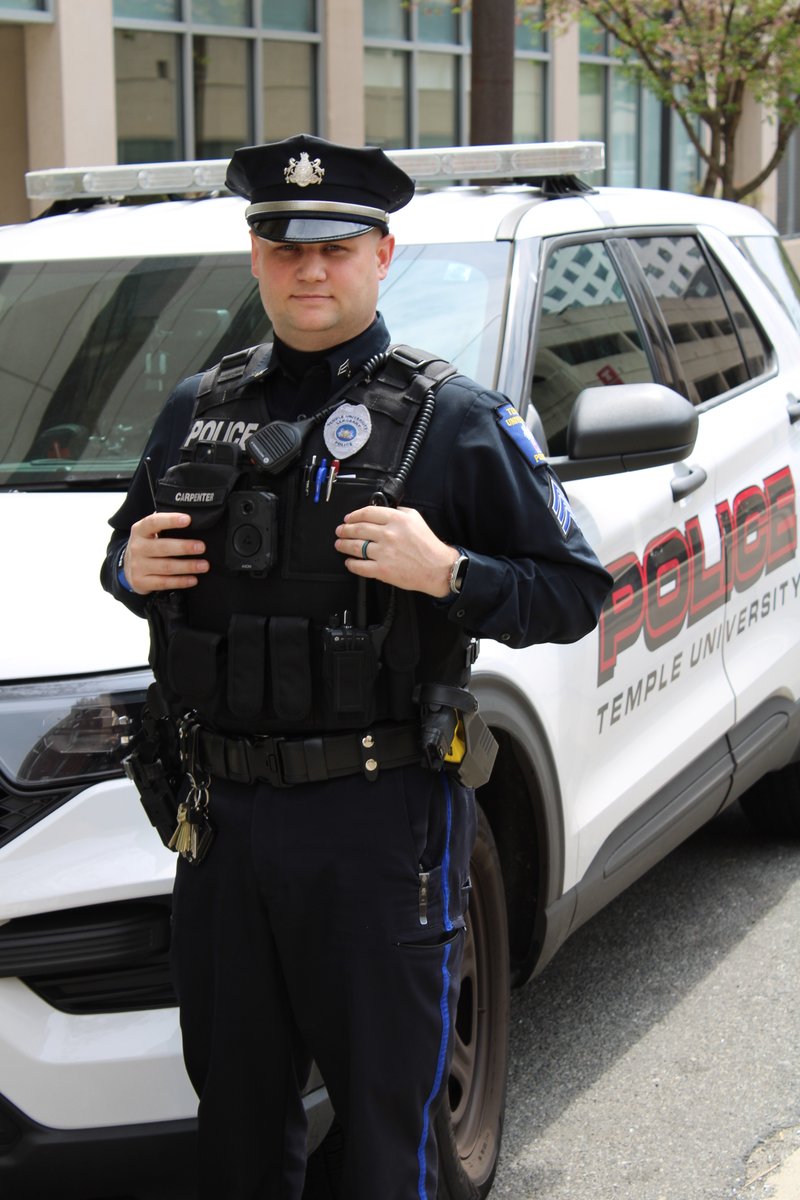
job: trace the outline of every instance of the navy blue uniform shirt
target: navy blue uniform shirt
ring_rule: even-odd
[[[514,647],[543,642],[572,642],[593,629],[612,582],[576,524],[563,490],[503,396],[459,375],[445,382],[437,391],[434,418],[408,479],[403,505],[418,509],[436,535],[467,553],[469,565],[460,595],[442,600],[419,597],[420,615],[436,625],[443,619],[454,622],[470,635],[495,639]],[[330,402],[347,374],[354,375],[371,357],[387,348],[390,339],[380,315],[369,329],[351,341],[321,354],[305,355],[277,344],[264,374],[265,399],[271,419],[287,419],[312,412]],[[110,522],[114,530],[101,574],[102,585],[136,614],[144,615],[148,599],[125,590],[117,578],[117,562],[134,522],[154,511],[147,473],[140,462],[125,501]],[[181,381],[161,411],[144,453],[155,481],[176,461],[189,428],[200,374]]]

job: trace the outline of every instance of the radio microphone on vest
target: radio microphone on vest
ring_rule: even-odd
[[[279,474],[295,461],[300,455],[306,437],[317,422],[317,418],[309,418],[299,422],[275,421],[263,426],[247,439],[245,446],[247,452],[258,465],[271,474]]]

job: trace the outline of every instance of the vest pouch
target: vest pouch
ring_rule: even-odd
[[[170,642],[176,630],[185,626],[186,620],[186,606],[185,597],[182,591],[161,592],[152,593],[147,606],[146,613],[150,634],[150,644],[148,658],[149,664],[157,681],[166,695],[170,707],[176,712],[183,712],[185,707],[182,703],[180,695],[169,685],[168,660]]]
[[[156,510],[160,512],[184,512],[191,516],[191,529],[192,533],[210,528],[218,522],[226,510],[229,496],[240,474],[239,468],[231,464],[217,463],[189,463],[173,465],[158,483],[156,489]],[[165,531],[167,535],[183,537],[188,536],[185,529]]]
[[[241,614],[234,614],[231,618],[228,634],[227,703],[230,711],[235,717],[245,720],[257,716],[264,706],[267,621],[265,617]]]
[[[349,578],[342,554],[335,549],[335,530],[347,513],[368,505],[375,491],[376,479],[364,478],[356,480],[338,479],[331,489],[329,498],[325,487],[321,487],[315,503],[316,487],[312,480],[307,494],[301,478],[299,486],[289,488],[287,494],[287,519],[285,544],[282,558],[282,570],[285,578],[331,582],[337,582]],[[348,473],[344,465],[341,473]]]
[[[302,617],[276,616],[269,620],[269,636],[270,668],[273,710],[277,719],[289,722],[302,721],[310,715],[312,706],[312,682],[309,620]]]
[[[205,703],[213,699],[218,700],[220,688],[225,680],[225,669],[223,639],[220,634],[183,627],[175,630],[170,638],[167,654],[167,674],[170,687],[181,696],[188,705],[200,707],[205,711],[212,711],[215,705]],[[222,695],[226,692],[223,686]]]
[[[327,707],[338,717],[348,717],[356,724],[369,723],[373,720],[375,711],[376,685],[379,667],[378,655],[368,630],[349,626],[326,627],[322,632],[323,650],[323,675]]]

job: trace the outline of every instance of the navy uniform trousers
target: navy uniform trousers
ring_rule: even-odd
[[[217,835],[206,860],[196,867],[179,860],[174,896],[172,958],[188,1073],[199,1098],[199,1195],[202,1200],[301,1200],[305,1168],[305,1121],[301,1095],[313,1058],[319,1066],[344,1134],[342,1196],[347,1200],[435,1200],[437,1169],[433,1119],[447,1082],[463,948],[469,857],[475,834],[474,795],[447,775],[412,766],[383,771],[374,783],[360,776],[282,789],[212,779],[210,813]],[[419,874],[427,874],[427,908]]]

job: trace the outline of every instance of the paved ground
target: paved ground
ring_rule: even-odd
[[[755,838],[737,807],[700,833],[572,937],[541,976],[514,998],[511,1072],[504,1154],[491,1200],[763,1200],[799,1200],[800,1191],[800,1139],[800,847]]]

